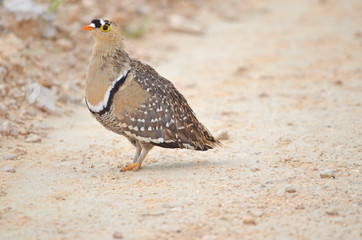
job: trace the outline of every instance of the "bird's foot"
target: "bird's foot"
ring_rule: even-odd
[[[134,171],[138,171],[140,169],[141,165],[140,163],[133,163],[125,167],[120,170],[122,172],[133,170]]]

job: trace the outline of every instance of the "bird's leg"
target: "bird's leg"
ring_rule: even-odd
[[[151,150],[152,146],[151,148],[147,147],[145,147],[141,145],[142,150],[141,153],[138,158],[136,162],[129,165],[121,169],[121,172],[132,170],[134,171],[138,171],[141,167],[141,165],[150,150]]]
[[[136,152],[133,159],[133,163],[136,163],[138,158],[140,155],[142,149],[140,144],[138,141],[136,144]]]

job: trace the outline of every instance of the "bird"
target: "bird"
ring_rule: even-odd
[[[107,129],[126,137],[136,149],[132,163],[120,169],[121,172],[133,170],[138,171],[147,155],[153,147],[190,149],[201,151],[205,151],[221,145],[220,141],[213,137],[209,130],[199,122],[184,96],[177,90],[173,83],[160,75],[150,66],[130,56],[125,50],[123,42],[121,29],[115,22],[101,19],[93,19],[90,24],[81,29],[90,31],[95,39],[95,43],[89,63],[85,87],[85,102],[92,115]]]

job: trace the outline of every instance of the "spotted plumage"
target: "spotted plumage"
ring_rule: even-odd
[[[86,104],[95,118],[108,129],[124,136],[136,147],[136,153],[134,157],[134,163],[122,169],[122,171],[131,170],[137,171],[140,167],[148,152],[155,146],[166,148],[184,148],[196,150],[208,150],[220,144],[211,134],[197,119],[194,113],[183,96],[171,82],[161,76],[150,66],[130,57],[124,50],[119,27],[113,22],[106,20],[94,19],[91,24],[82,28],[90,31],[97,41],[93,49],[86,81]]]

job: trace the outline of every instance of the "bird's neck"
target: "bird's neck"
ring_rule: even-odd
[[[124,49],[124,45],[121,41],[117,43],[111,42],[96,42],[95,46],[94,46],[92,55],[92,59],[101,59],[99,60],[103,63],[113,62],[116,63],[125,68],[128,68],[130,64],[130,59],[128,55]]]
[[[93,49],[93,55],[107,56],[111,56],[114,55],[115,52],[125,52],[124,49],[123,43],[121,42],[113,43],[115,42],[99,42],[97,41]]]

